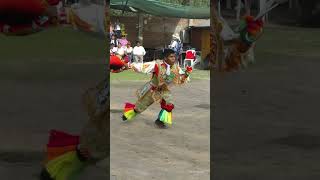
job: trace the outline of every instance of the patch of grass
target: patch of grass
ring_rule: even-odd
[[[130,70],[129,70],[118,73],[110,73],[110,80],[113,81],[145,81],[150,80],[151,75],[143,74],[134,72]],[[209,80],[210,78],[210,71],[202,70],[194,70],[192,74],[191,75],[191,81],[194,80]]]
[[[134,72],[130,70],[125,70],[127,71],[124,71],[120,73],[110,73],[110,80],[113,81],[146,81],[150,79],[151,75],[139,73]]]

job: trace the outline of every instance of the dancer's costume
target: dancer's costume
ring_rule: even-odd
[[[57,130],[51,130],[48,144],[47,145],[47,157],[44,163],[44,167],[41,173],[41,180],[72,180],[89,164],[108,157],[109,139],[109,130],[108,126],[109,122],[109,89],[108,85],[110,80],[106,79],[94,88],[89,89],[84,95],[83,98],[90,120],[83,129],[80,136],[71,135]],[[80,149],[87,149],[87,155],[83,155],[80,151]]]
[[[141,113],[145,110],[151,105],[155,102],[160,102],[161,107],[161,111],[159,112],[158,119],[162,122],[167,125],[172,125],[172,110],[174,109],[174,105],[171,93],[169,89],[169,86],[177,84],[183,84],[187,82],[192,71],[192,67],[187,67],[184,71],[176,64],[171,66],[167,64],[163,61],[155,61],[148,64],[147,68],[142,68],[137,66],[133,66],[132,69],[138,72],[146,72],[152,73],[152,77],[150,81],[145,84],[142,88],[137,91],[137,95],[138,99],[135,104],[125,103],[124,113],[123,115],[126,120],[132,120],[137,114]]]
[[[254,57],[251,57],[253,52],[252,52],[254,45],[255,42],[261,37],[263,30],[263,22],[261,19],[255,20],[254,21],[254,17],[250,16],[246,16],[242,21],[240,25],[240,38],[236,39],[234,39],[231,47],[228,51],[227,55],[225,59],[225,70],[228,71],[238,70],[243,63],[247,60],[245,59],[251,59]],[[253,60],[248,60],[251,61]]]

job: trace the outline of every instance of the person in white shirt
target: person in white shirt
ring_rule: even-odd
[[[116,35],[113,34],[111,37],[110,44],[113,44],[117,47],[119,43],[118,40],[117,38],[116,40]]]
[[[121,38],[121,28],[119,19],[118,18],[115,24],[115,29],[114,27],[116,34],[117,38]]]
[[[131,43],[129,40],[126,47],[126,53],[128,57],[128,60],[131,64],[132,62],[132,56],[133,48],[131,47]]]
[[[113,48],[114,48],[114,44],[110,44],[110,56],[114,55]]]
[[[133,51],[134,61],[138,63],[143,63],[143,58],[146,53],[146,52],[143,46],[142,47],[139,41],[138,42],[137,40],[136,45],[133,49]]]
[[[111,44],[110,54],[111,52],[114,56],[118,50],[117,46],[116,46],[113,44]]]
[[[125,46],[121,46],[120,42],[118,45],[116,54],[122,57],[123,60],[123,58],[126,54],[126,47]]]

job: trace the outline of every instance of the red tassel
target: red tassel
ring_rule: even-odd
[[[161,103],[161,108],[169,112],[170,112],[174,109],[174,105],[172,104],[167,104],[165,100],[162,100]]]
[[[129,109],[134,108],[135,108],[135,105],[130,103],[125,103],[125,109],[127,108],[131,108]]]
[[[76,136],[72,135],[59,131],[55,130],[51,130],[50,133],[49,141],[47,145],[47,147],[61,147],[66,146],[75,145],[79,144],[79,136]]]
[[[246,16],[245,19],[247,23],[253,22],[254,21],[254,17],[252,16]]]

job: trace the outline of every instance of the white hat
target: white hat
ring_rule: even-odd
[[[177,34],[173,34],[172,37],[177,39],[180,40],[180,36]]]

